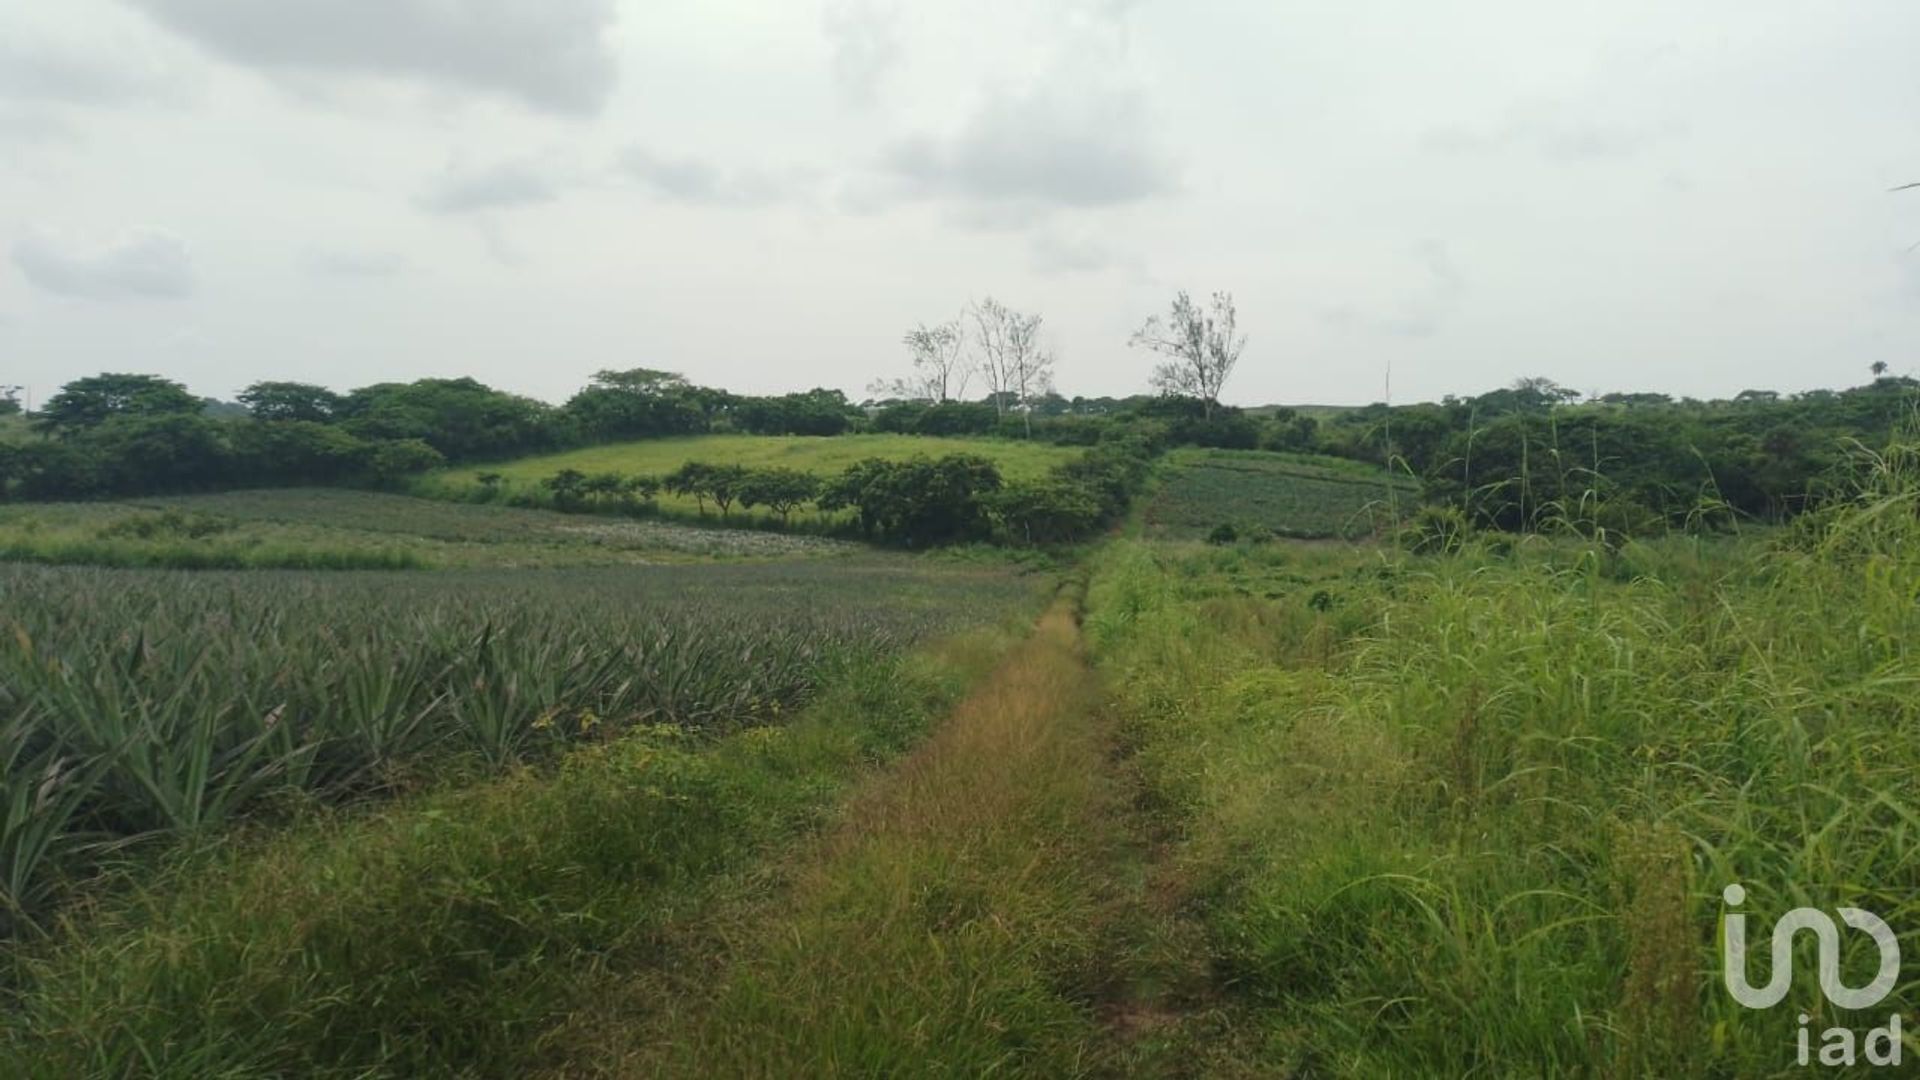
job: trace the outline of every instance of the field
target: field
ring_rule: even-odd
[[[117,502],[0,506],[0,561],[182,569],[400,569],[620,565],[724,559],[845,555],[862,549],[824,538],[703,528],[649,521],[593,521],[541,510],[462,504],[380,493],[324,489],[282,489],[154,498]]]
[[[1749,1076],[1790,1073],[1801,1010],[1824,1028],[1878,1028],[1903,998],[1864,1011],[1823,1004],[1811,941],[1784,983],[1800,1009],[1747,1010],[1721,987],[1727,885],[1764,927],[1792,906],[1875,912],[1910,946],[1920,914],[1913,732],[1920,709],[1920,452],[1860,458],[1857,492],[1787,528],[1630,542],[1477,534],[1446,554],[1415,555],[1386,544],[1195,539],[1224,508],[1264,507],[1273,531],[1364,512],[1379,477],[1312,459],[1199,451],[1176,453],[1154,507],[1187,510],[1100,545],[1058,576],[835,545],[746,558],[681,553],[673,564],[564,565],[579,540],[548,513],[348,493],[265,492],[40,511],[95,531],[132,515],[216,516],[236,529],[365,533],[410,554],[465,544],[554,562],[435,561],[438,570],[248,572],[0,566],[0,848],[6,941],[0,1054],[21,1076],[406,1075]],[[1845,985],[1867,983],[1880,957],[1867,935],[1838,940]]]
[[[500,476],[498,497],[506,500],[518,494],[540,497],[539,482],[566,468],[585,473],[662,476],[689,461],[757,467],[784,467],[828,477],[865,458],[901,459],[919,455],[975,454],[993,460],[1007,479],[1032,479],[1079,454],[1076,448],[1017,441],[878,434],[827,437],[719,435],[649,440],[601,446],[480,467],[448,469],[419,480],[414,490],[432,497],[471,499],[483,494],[477,477],[491,472]],[[681,516],[696,516],[701,510],[694,498],[661,493],[658,506]],[[734,510],[736,520],[766,520],[769,514]],[[793,517],[796,524],[816,519],[819,512],[806,509]]]
[[[1204,537],[1223,524],[1241,535],[1270,535],[1302,539],[1351,538],[1374,533],[1419,502],[1417,484],[1348,460],[1272,452],[1188,449],[1169,453],[1158,490],[1144,510],[1143,521],[1151,535],[1172,538]]]

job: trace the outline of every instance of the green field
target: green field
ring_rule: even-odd
[[[471,499],[482,492],[477,477],[489,473],[501,475],[500,498],[523,493],[538,497],[540,481],[568,468],[587,474],[608,473],[663,476],[689,461],[757,467],[784,467],[828,477],[865,458],[902,459],[918,455],[978,454],[994,461],[1006,479],[1036,479],[1056,465],[1072,460],[1081,452],[1076,448],[1018,441],[879,434],[862,434],[830,437],[717,435],[648,440],[594,447],[491,465],[443,470],[418,480],[415,491],[433,497]],[[660,507],[686,517],[700,513],[695,499],[662,493],[657,500]],[[734,510],[736,520],[769,520],[772,515]],[[819,520],[819,512],[808,508],[793,515],[796,522]]]
[[[1403,478],[1390,478],[1378,469],[1344,459],[1261,451],[1186,449],[1168,454],[1158,488],[1144,509],[1142,519],[1150,535],[1171,538],[1202,538],[1221,525],[1230,525],[1241,536],[1271,535],[1307,539],[1363,536],[1377,531],[1391,521],[1396,509],[1403,514],[1418,502],[1418,486]]]
[[[860,550],[856,545],[818,537],[710,528],[660,521],[598,521],[540,510],[456,503],[390,494],[332,489],[276,489],[92,503],[0,505],[0,561],[184,569],[393,569],[621,565],[724,559],[843,555]]]

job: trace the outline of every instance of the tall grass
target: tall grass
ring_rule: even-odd
[[[1246,1007],[1253,1065],[1339,1075],[1595,1074],[1748,1076],[1775,1073],[1791,1065],[1799,1010],[1817,1026],[1880,1026],[1887,1017],[1839,1015],[1816,991],[1811,948],[1797,965],[1792,1009],[1744,1010],[1720,988],[1716,932],[1723,886],[1739,881],[1763,927],[1791,906],[1864,907],[1889,920],[1912,955],[1920,927],[1916,725],[1920,720],[1920,476],[1911,447],[1867,456],[1854,496],[1772,540],[1600,545],[1537,542],[1504,557],[1472,549],[1444,558],[1313,565],[1290,553],[1181,555],[1134,545],[1110,552],[1096,578],[1092,627],[1155,788],[1192,839],[1182,846],[1222,981]],[[1843,968],[1856,986],[1874,969],[1871,942],[1851,935]],[[1911,981],[1883,1006],[1888,1012],[1911,1000]]]

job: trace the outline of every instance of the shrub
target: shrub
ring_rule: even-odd
[[[1420,509],[1399,532],[1397,539],[1402,548],[1416,554],[1452,554],[1461,550],[1472,530],[1464,512],[1453,506],[1425,506]]]

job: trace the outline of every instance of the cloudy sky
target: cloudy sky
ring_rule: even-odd
[[[1178,290],[1234,292],[1250,343],[1226,396],[1235,402],[1370,402],[1437,398],[1540,374],[1584,390],[1651,389],[1698,395],[1858,384],[1873,361],[1920,370],[1920,189],[1888,193],[1920,175],[1920,6],[1908,1],[1694,0],[1246,3],[1175,0],[19,0],[0,6],[0,384],[27,383],[39,399],[66,379],[103,370],[158,371],[223,398],[260,377],[347,386],[457,373],[558,401],[602,367],[659,366],[744,392],[837,386],[854,393],[904,365],[900,333],[987,294],[1043,316],[1064,392],[1116,395],[1142,389],[1152,360],[1125,347],[1129,332]]]

